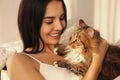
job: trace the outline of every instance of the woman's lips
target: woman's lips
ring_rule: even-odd
[[[59,39],[60,38],[60,34],[58,33],[53,33],[55,34],[50,34],[50,36],[56,39]]]

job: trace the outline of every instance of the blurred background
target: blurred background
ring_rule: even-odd
[[[120,39],[120,0],[64,0],[66,4],[67,8],[68,20],[68,27],[72,26],[75,23],[80,19],[82,19],[89,25],[99,30],[102,36],[103,37],[110,43],[115,43],[119,41]],[[0,43],[12,42],[15,41],[20,40],[19,32],[17,26],[17,19],[18,9],[20,1],[21,0],[0,0]]]

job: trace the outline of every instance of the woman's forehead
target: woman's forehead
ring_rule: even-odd
[[[45,14],[45,17],[50,16],[61,16],[64,12],[63,6],[61,1],[53,0],[52,1],[48,3]]]

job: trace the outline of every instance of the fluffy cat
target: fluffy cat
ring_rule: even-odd
[[[64,60],[58,61],[56,62],[57,66],[61,67],[66,68],[71,71],[77,75],[81,75],[84,76],[88,69],[91,63],[92,59],[92,54],[96,49],[97,51],[97,49],[99,45],[101,40],[100,33],[98,31],[87,25],[86,24],[83,20],[80,19],[79,21],[79,25],[77,29],[71,36],[69,40],[67,45],[61,44],[57,45],[57,50],[56,50],[58,54],[59,55],[64,57]],[[104,60],[103,63],[102,69],[98,77],[98,80],[112,80],[118,76],[120,75],[120,48],[117,46],[109,44],[109,46]]]

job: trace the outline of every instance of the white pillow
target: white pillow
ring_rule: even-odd
[[[0,44],[0,70],[5,66],[7,58],[13,54],[16,53],[20,53],[23,49],[22,41],[21,40],[19,41],[12,42]]]

